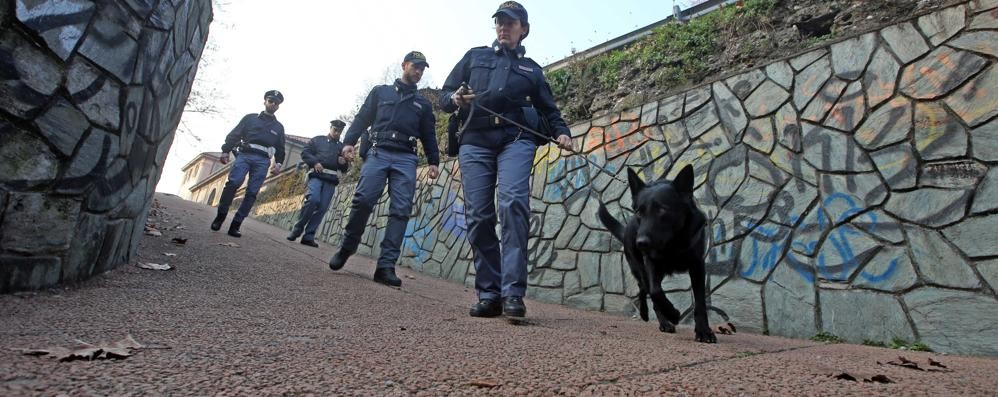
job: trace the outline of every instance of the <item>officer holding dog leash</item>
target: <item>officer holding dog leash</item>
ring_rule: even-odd
[[[475,286],[479,301],[471,307],[469,314],[475,317],[494,317],[503,314],[513,317],[524,317],[527,312],[522,300],[527,287],[527,247],[530,210],[529,206],[530,176],[537,146],[555,140],[561,148],[571,149],[570,132],[557,108],[550,88],[539,65],[526,56],[521,42],[529,34],[528,14],[522,5],[512,0],[501,4],[493,16],[497,38],[490,47],[479,47],[469,50],[454,68],[446,80],[439,101],[445,111],[458,113],[464,127],[460,136],[450,136],[449,151],[457,150],[463,184],[469,240],[473,249],[476,272]],[[548,136],[535,136],[519,126],[527,126],[534,130],[542,130],[543,123],[549,126]],[[495,230],[497,214],[496,201],[498,201],[498,220],[502,227],[501,238],[497,238]],[[494,111],[502,117],[486,112]]]
[[[283,125],[277,120],[274,114],[284,100],[283,94],[275,89],[265,92],[264,111],[258,114],[252,113],[244,116],[234,129],[228,134],[222,147],[221,164],[229,163],[229,153],[238,148],[238,153],[220,197],[216,217],[211,224],[210,229],[215,231],[219,230],[226,217],[236,191],[243,183],[248,173],[249,179],[244,198],[230,224],[228,235],[241,238],[240,227],[242,222],[249,213],[253,205],[267,175],[267,170],[273,156],[275,162],[270,169],[272,174],[278,173],[285,158],[285,133]]]
[[[371,145],[369,151],[361,150],[361,156],[364,160],[339,251],[330,258],[329,266],[333,271],[342,268],[349,257],[356,251],[370,215],[387,182],[390,199],[389,218],[380,247],[381,251],[373,278],[377,282],[391,286],[401,286],[401,281],[395,274],[395,264],[400,255],[402,242],[415,195],[417,162],[416,143],[421,142],[429,164],[428,176],[435,179],[438,174],[439,157],[435,132],[435,120],[431,102],[416,92],[416,86],[428,64],[424,55],[416,50],[405,55],[402,64],[402,76],[391,85],[376,86],[370,92],[345,136],[343,154],[352,159],[355,145],[363,132],[370,127],[368,135]]]

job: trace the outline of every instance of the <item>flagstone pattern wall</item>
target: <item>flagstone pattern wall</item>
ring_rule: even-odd
[[[674,174],[687,163],[695,166],[697,202],[711,219],[707,261],[711,323],[731,320],[739,329],[804,339],[824,330],[852,342],[918,340],[941,352],[998,355],[998,208],[998,0],[967,2],[704,85],[636,108],[572,126],[575,145],[590,159],[625,178],[624,167],[640,169],[646,180]],[[632,203],[625,183],[596,170],[582,159],[547,147],[539,149],[533,165],[529,297],[591,310],[631,312],[637,289],[617,244],[596,219],[597,201],[603,201],[620,217]],[[474,273],[466,231],[459,164],[448,161],[437,181],[429,181],[421,169],[415,209],[405,239],[402,264],[421,272],[472,286]],[[257,217],[290,229],[302,197],[274,194],[259,206]],[[339,243],[354,186],[341,186],[319,235],[328,242]],[[691,322],[690,280],[685,275],[665,280],[668,296]],[[387,206],[383,198],[365,236],[362,253],[376,255],[386,220]]]
[[[145,223],[147,209],[191,87],[212,16],[210,1],[188,0],[129,0],[107,1],[71,0],[14,0],[0,5],[0,160],[0,292],[37,288],[83,279],[128,261],[134,254]]]

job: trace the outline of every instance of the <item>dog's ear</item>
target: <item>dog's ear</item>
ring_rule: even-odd
[[[628,182],[632,195],[636,196],[642,189],[646,186],[644,182],[632,168],[628,167],[627,169],[628,173]]]
[[[687,164],[679,173],[673,181],[672,183],[675,189],[679,192],[688,193],[692,194],[693,190],[693,168],[691,164]]]

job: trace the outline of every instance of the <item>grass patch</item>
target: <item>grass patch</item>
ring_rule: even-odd
[[[890,348],[894,349],[916,351],[929,352],[933,351],[929,346],[921,342],[914,342],[910,343],[904,339],[898,338],[894,338],[889,345]]]
[[[839,337],[826,331],[822,331],[811,337],[812,342],[813,341],[827,343],[842,343],[845,341]]]
[[[723,50],[722,33],[736,35],[756,30],[763,27],[760,23],[775,6],[775,0],[746,0],[742,7],[728,6],[693,19],[685,23],[671,23],[655,28],[650,35],[627,47],[602,54],[588,59],[576,61],[563,68],[545,75],[556,99],[590,91],[594,87],[603,92],[615,90],[622,79],[628,79],[622,72],[642,70],[653,73],[652,77],[656,85],[667,86],[677,86],[700,80],[709,74],[711,57]],[[574,114],[570,108],[566,113],[568,119],[580,119],[586,114]]]
[[[863,341],[862,345],[902,350],[919,351],[926,352],[930,352],[934,351],[927,345],[921,342],[909,342],[900,338],[894,338],[889,344],[884,342],[867,339]]]

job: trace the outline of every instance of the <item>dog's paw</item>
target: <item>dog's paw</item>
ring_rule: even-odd
[[[676,333],[676,329],[674,325],[670,323],[662,322],[660,322],[659,330],[662,332],[669,333]]]
[[[717,341],[715,334],[709,330],[705,331],[696,331],[695,333],[696,337],[695,338],[697,342],[706,343],[716,343]]]
[[[680,317],[681,313],[676,309],[674,307],[669,310],[667,310],[665,314],[666,316],[667,321],[668,320],[673,324],[678,324],[679,322]]]

